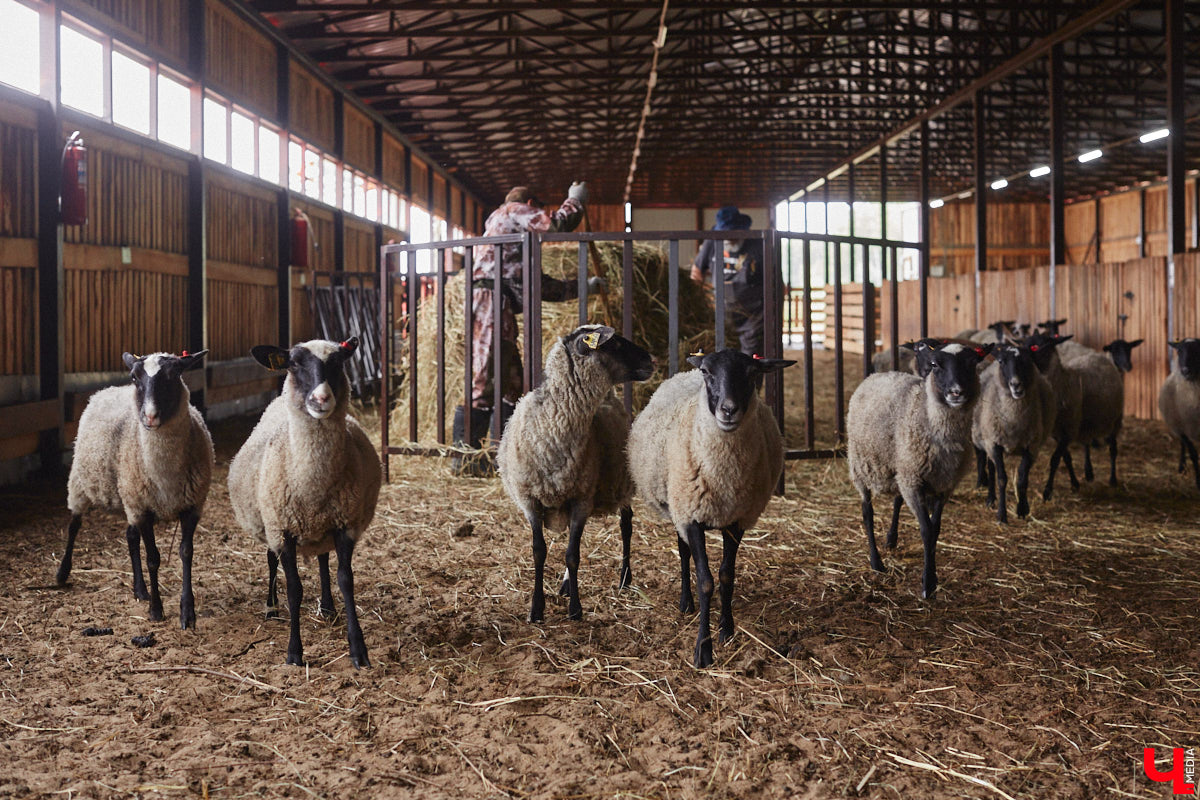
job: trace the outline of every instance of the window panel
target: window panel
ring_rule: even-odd
[[[258,131],[259,152],[258,161],[258,177],[276,184],[280,183],[279,140],[279,133],[265,126],[260,125]]]
[[[159,141],[187,150],[191,149],[191,95],[189,87],[159,72],[157,84],[157,132]]]
[[[227,146],[228,128],[228,110],[223,104],[210,98],[205,98],[203,102],[203,153],[205,157],[223,164],[228,164],[228,150]]]
[[[298,192],[303,191],[304,181],[303,148],[300,144],[294,141],[290,141],[288,146],[289,160],[289,172],[288,185],[290,190]]]
[[[150,135],[150,98],[151,70],[148,66],[115,50],[112,54],[112,112],[113,122],[146,135]]]
[[[366,218],[374,223],[379,221],[379,194],[377,186],[372,183],[367,185],[366,194]]]
[[[14,0],[0,0],[0,18],[5,22],[0,27],[0,82],[34,94],[39,93],[40,79],[40,51],[39,16],[37,11]]]
[[[342,210],[351,214],[353,210],[353,173],[348,169],[342,168]]]
[[[231,156],[230,163],[233,168],[250,175],[255,174],[255,123],[253,119],[234,110],[231,115],[230,131],[231,137]]]
[[[352,213],[360,217],[365,217],[366,204],[365,195],[365,181],[362,176],[356,174],[353,178],[353,208]]]
[[[320,199],[320,166],[321,158],[319,153],[306,147],[304,153],[304,194],[314,199]]]
[[[409,241],[415,244],[421,244],[430,242],[431,225],[430,214],[418,205],[412,205],[411,210],[411,229],[409,233]],[[431,271],[432,261],[430,251],[426,250],[417,251],[417,271],[426,273]]]
[[[324,161],[322,180],[322,201],[331,206],[337,206],[337,188],[338,166],[336,162],[331,159],[327,158]]]
[[[74,29],[63,25],[60,30],[61,40],[60,59],[60,99],[63,104],[92,115],[104,116],[103,78],[104,66],[104,48],[102,43]]]

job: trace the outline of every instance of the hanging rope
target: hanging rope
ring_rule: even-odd
[[[657,82],[657,71],[660,52],[665,44],[667,32],[666,17],[669,0],[663,0],[657,36],[653,44],[653,51],[651,65],[644,102],[638,126],[624,193],[623,203],[629,203],[642,142],[644,137],[646,124],[651,111],[651,98]]]

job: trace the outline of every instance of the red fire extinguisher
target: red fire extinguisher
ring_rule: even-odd
[[[79,131],[75,131],[69,137],[63,149],[60,204],[61,222],[66,225],[85,225],[87,221],[87,152]]]
[[[293,266],[307,268],[309,263],[308,228],[308,221],[307,216],[303,211],[296,209],[292,222],[291,233],[291,262]]]

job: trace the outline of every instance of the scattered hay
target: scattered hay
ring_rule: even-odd
[[[668,318],[669,264],[666,252],[653,244],[633,243],[634,306],[632,340],[652,351],[662,366],[650,380],[635,385],[634,406],[641,407],[665,377],[668,348]],[[418,441],[427,445],[436,441],[438,384],[437,341],[437,296],[418,307],[418,369],[417,373]],[[464,279],[461,273],[447,280],[445,291],[445,382],[446,434],[449,439],[453,409],[462,403],[465,356],[463,321]],[[691,282],[686,271],[680,270],[678,290],[679,302],[679,360],[699,349],[711,349],[714,343],[712,302],[706,289]],[[607,303],[595,292],[589,298],[589,319],[621,328],[623,295],[622,244],[602,242],[595,247],[608,282]],[[545,302],[542,306],[542,347],[544,356],[556,339],[576,328],[579,304],[574,300],[562,303]],[[543,246],[543,273],[557,279],[575,279],[578,268],[578,246],[573,243],[551,243]],[[407,440],[410,394],[406,385],[399,387],[391,415],[396,440]],[[518,347],[524,359],[524,315],[518,315]],[[397,361],[407,375],[407,344],[397,352]]]

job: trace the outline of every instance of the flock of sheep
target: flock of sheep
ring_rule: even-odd
[[[651,355],[607,326],[585,324],[556,342],[547,354],[544,383],[519,401],[498,445],[498,467],[505,490],[530,523],[535,571],[529,620],[544,619],[545,527],[569,530],[561,594],[568,597],[568,618],[582,617],[578,580],[582,532],[588,517],[619,512],[623,548],[619,585],[629,587],[633,493],[676,527],[681,573],[680,612],[695,612],[691,565],[701,616],[692,662],[702,668],[713,662],[709,615],[714,583],[705,545],[706,530],[721,530],[719,643],[733,636],[732,598],[737,551],[745,531],[756,523],[783,473],[783,443],[774,417],[757,396],[764,375],[796,363],[725,350],[688,357],[693,368],[663,382],[631,425],[613,390],[618,383],[649,378],[655,368]],[[945,501],[969,468],[971,452],[1001,522],[1007,521],[1007,455],[1018,457],[1017,515],[1028,514],[1026,488],[1030,466],[1045,441],[1055,441],[1044,498],[1049,499],[1060,459],[1077,488],[1069,445],[1084,444],[1086,479],[1092,479],[1090,448],[1095,440],[1109,443],[1112,484],[1123,405],[1122,371],[1128,371],[1134,342],[1114,341],[1101,354],[1058,334],[1059,319],[1026,336],[1006,322],[948,339],[921,339],[902,350],[903,372],[886,372],[893,354],[877,355],[877,373],[864,380],[851,398],[847,422],[849,475],[860,493],[871,567],[883,569],[875,539],[872,500],[877,495],[894,498],[887,546],[894,547],[902,502],[916,515],[924,546],[923,595],[932,598],[937,586],[935,551]],[[276,616],[278,566],[284,566],[290,626],[287,664],[304,664],[299,628],[302,593],[296,556],[317,556],[321,587],[319,612],[334,616],[328,553],[336,551],[351,661],[357,667],[370,665],[355,605],[351,562],[356,542],[373,518],[382,480],[379,459],[360,425],[348,414],[349,388],[344,368],[359,342],[308,341],[287,350],[262,344],[251,353],[268,370],[287,372],[281,395],[270,404],[229,467],[230,500],[238,523],[267,547],[269,616]],[[192,406],[182,377],[204,354],[123,355],[133,382],[95,393],[81,417],[68,485],[69,535],[57,579],[66,585],[82,515],[94,506],[125,513],[135,597],[150,600],[150,619],[162,620],[154,523],[177,518],[182,522],[180,627],[196,626],[191,577],[192,539],[209,490],[215,458],[211,438],[200,414]],[[1181,441],[1180,470],[1189,454],[1200,486],[1200,339],[1173,342],[1177,364],[1163,386],[1159,404],[1172,434]],[[140,556],[144,546],[150,581],[147,593]]]
[[[935,552],[945,501],[969,469],[974,450],[979,487],[987,487],[987,506],[997,508],[997,520],[1007,524],[1007,456],[1020,459],[1016,478],[1017,516],[1029,514],[1027,491],[1029,471],[1043,444],[1053,441],[1043,499],[1050,500],[1059,463],[1064,464],[1074,490],[1080,488],[1069,453],[1072,443],[1084,446],[1085,480],[1093,480],[1090,447],[1107,442],[1110,456],[1110,484],[1116,486],[1117,439],[1123,421],[1124,395],[1122,373],[1131,370],[1131,351],[1143,342],[1116,339],[1097,352],[1059,333],[1065,319],[1016,328],[1013,321],[1000,321],[982,330],[966,330],[949,339],[926,338],[904,345],[898,360],[904,372],[888,372],[897,356],[888,350],[872,358],[877,373],[867,377],[852,395],[847,416],[849,471],[860,496],[871,567],[883,571],[874,531],[873,497],[880,495],[894,499],[887,546],[895,547],[900,506],[905,503],[916,517],[924,548],[923,597],[933,598],[937,585]],[[1190,455],[1200,489],[1200,472],[1194,444],[1200,434],[1200,339],[1171,342],[1176,364],[1162,386],[1158,404],[1172,436],[1180,440],[1179,472],[1185,471],[1185,454]]]

